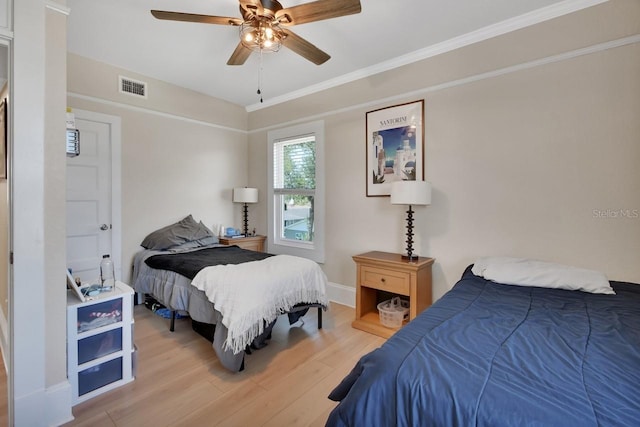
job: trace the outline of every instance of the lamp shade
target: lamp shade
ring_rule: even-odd
[[[431,185],[428,181],[395,181],[391,183],[391,195],[390,199],[391,204],[414,205],[429,205],[431,202]]]
[[[239,187],[233,189],[233,202],[240,203],[258,203],[258,189],[256,188]]]

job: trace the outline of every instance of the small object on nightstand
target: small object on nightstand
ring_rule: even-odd
[[[239,229],[231,228],[233,227],[228,227],[225,232],[224,238],[225,237],[236,237],[236,236],[240,237],[244,237],[244,234],[241,234]]]

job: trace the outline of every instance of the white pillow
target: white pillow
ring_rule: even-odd
[[[472,267],[473,274],[498,283],[514,285],[573,290],[599,294],[615,294],[604,274],[597,271],[530,259],[506,257],[485,257],[477,260]]]

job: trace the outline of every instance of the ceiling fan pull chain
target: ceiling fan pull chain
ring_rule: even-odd
[[[260,103],[263,103],[263,99],[261,89],[261,79],[263,63],[263,55],[262,48],[259,53],[260,53],[260,60],[258,74],[258,85],[257,94],[260,95]]]

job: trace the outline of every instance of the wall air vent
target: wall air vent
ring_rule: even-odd
[[[122,76],[119,76],[119,92],[122,93],[138,97],[147,98],[147,83]]]

